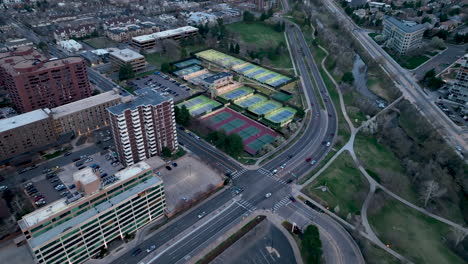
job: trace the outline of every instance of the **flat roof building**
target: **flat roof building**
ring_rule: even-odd
[[[136,91],[137,95],[133,100],[117,105],[108,108],[110,119],[110,123],[117,152],[120,162],[127,166],[156,155],[160,155],[166,147],[172,152],[178,149],[173,99],[170,97],[163,96],[151,88],[145,88]]]
[[[115,51],[110,53],[110,59],[112,63],[113,66],[117,68],[117,69],[126,64],[130,64],[131,65],[134,72],[140,72],[145,70],[146,68],[146,61],[144,56],[130,49],[122,49],[124,50]]]
[[[383,29],[382,35],[387,39],[386,45],[390,48],[394,50],[400,55],[404,55],[409,51],[413,49],[417,48],[421,45],[424,32],[426,30],[426,26],[412,21],[399,20],[393,17],[387,16],[384,18]]]
[[[117,239],[123,240],[127,235],[135,232],[144,226],[164,216],[166,205],[163,181],[153,173],[149,165],[144,162],[140,162],[115,174],[113,182],[109,182],[106,178],[102,179],[89,168],[78,172],[73,177],[79,191],[24,216],[18,223],[34,256],[36,263],[59,264],[63,263],[80,264],[97,255],[103,248],[107,248],[110,243]]]
[[[159,41],[167,39],[179,40],[182,38],[187,38],[196,35],[199,29],[191,26],[185,26],[183,27],[177,28],[146,35],[135,37],[132,38],[132,46],[133,46],[141,50],[147,50],[154,49]]]
[[[468,54],[465,54],[462,60],[462,62],[459,69],[458,70],[454,84],[450,87],[450,93],[448,98],[460,104],[464,105],[465,109],[468,107]]]
[[[18,111],[23,113],[42,108],[51,108],[79,100],[91,96],[91,87],[89,83],[87,71],[84,61],[81,57],[70,57],[62,59],[48,60],[33,49],[24,47],[20,52],[15,51],[0,56],[0,85],[5,84],[13,103]]]
[[[0,119],[0,160],[5,160],[27,152],[38,150],[48,145],[52,144],[57,141],[57,136],[53,127],[49,109],[39,109],[27,113],[4,119]]]
[[[109,116],[106,108],[118,104],[122,102],[122,96],[120,95],[118,90],[113,90],[93,96],[68,104],[55,108],[51,109],[56,132],[58,135],[70,132],[72,132],[76,135],[84,134],[100,128],[109,125]]]

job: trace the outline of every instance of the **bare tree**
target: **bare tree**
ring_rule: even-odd
[[[463,230],[457,229],[459,228],[453,228],[452,226],[451,230],[451,234],[456,248],[465,238],[468,234],[468,232],[467,232]]]
[[[420,197],[424,202],[424,207],[427,207],[427,204],[431,199],[442,196],[446,191],[446,189],[445,188],[441,188],[439,184],[434,180],[430,180],[423,183],[421,192]]]

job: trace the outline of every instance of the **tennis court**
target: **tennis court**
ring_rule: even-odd
[[[295,109],[288,107],[284,107],[282,108],[281,108],[268,114],[265,118],[266,119],[276,124],[283,124],[293,118],[297,111]]]
[[[210,99],[203,95],[202,95],[195,97],[179,104],[176,106],[181,107],[184,105],[186,106],[192,116],[196,116],[211,112],[212,110],[221,106],[222,104],[214,100]]]
[[[247,123],[240,119],[238,119],[237,118],[232,120],[227,123],[226,123],[221,126],[220,125],[220,129],[225,131],[225,132],[229,134],[231,132],[239,128],[240,127],[244,126]]]
[[[222,98],[233,101],[253,93],[254,92],[253,89],[246,87],[241,87],[236,89],[225,93],[221,95]]]
[[[251,63],[234,57],[215,50],[204,50],[206,51],[199,52],[195,54],[197,57],[216,64],[234,71],[249,78],[264,84],[277,88],[290,81],[292,79],[286,76]]]
[[[247,97],[249,98],[242,99],[234,103],[237,105],[243,108],[248,108],[252,106],[262,102],[267,101],[267,97],[261,95],[255,94],[254,95]]]
[[[195,65],[195,64],[200,65],[201,63],[201,61],[197,59],[187,59],[189,60],[185,60],[174,64],[174,66],[175,66],[180,69],[180,68],[184,68],[188,66]]]
[[[293,96],[289,94],[285,93],[281,91],[280,92],[273,94],[272,98],[276,100],[281,102],[285,102],[291,99]]]
[[[266,134],[262,136],[249,143],[247,146],[257,152],[266,144],[269,144],[275,141],[275,137],[272,136],[268,134]]]
[[[187,67],[173,72],[176,76],[181,77],[204,69],[202,66],[198,65],[194,65]]]
[[[238,134],[242,138],[244,146],[244,150],[251,155],[255,155],[265,144],[269,143],[279,135],[275,131],[229,108],[225,108],[214,113],[209,114],[201,118],[201,121],[205,123],[209,127],[214,130],[224,130],[228,135],[234,133]]]
[[[250,111],[260,116],[261,115],[265,115],[273,111],[282,107],[282,105],[275,101],[270,100],[257,104],[247,109]]]

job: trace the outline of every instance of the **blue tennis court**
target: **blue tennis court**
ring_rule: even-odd
[[[293,118],[296,113],[296,110],[293,109],[288,107],[286,107],[277,110],[267,116],[266,115],[266,119],[274,123],[279,124],[283,123]]]
[[[235,103],[238,105],[244,108],[247,108],[254,105],[267,100],[267,98],[263,96],[258,95],[254,95],[242,100],[241,100]]]
[[[278,103],[273,101],[267,101],[263,103],[256,105],[251,108],[248,110],[258,115],[264,115],[269,113],[270,112],[280,108],[281,106],[282,105]]]
[[[263,73],[267,72],[263,69],[259,69],[255,71],[246,75],[246,76],[250,78],[262,73]]]
[[[249,88],[245,87],[241,87],[239,88],[223,94],[220,96],[228,100],[235,100],[237,99],[253,93],[253,90]]]
[[[238,72],[239,72],[243,73],[252,69],[256,67],[252,65],[248,65],[243,67],[239,69],[238,68]]]
[[[173,64],[178,68],[184,68],[188,66],[196,64],[200,65],[201,63],[201,61],[197,59],[188,59],[190,60],[186,60]]]
[[[277,76],[277,75],[273,73],[269,73],[271,74],[268,74],[258,79],[259,81],[264,82],[268,80]]]

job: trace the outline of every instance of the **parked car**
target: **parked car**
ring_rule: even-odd
[[[272,194],[270,193],[266,193],[265,196],[265,198],[267,198],[271,197]]]
[[[173,169],[169,166],[166,166],[166,169],[170,171],[171,170]]]
[[[156,247],[155,245],[152,245],[146,249],[146,252],[149,253],[157,248]]]
[[[141,248],[139,248],[135,249],[132,253],[132,256],[136,256],[142,252]]]
[[[4,186],[0,186],[0,192],[4,191],[8,189],[8,187],[3,185]]]
[[[173,167],[177,167],[179,165],[175,162],[173,162],[172,165]]]
[[[206,212],[204,211],[198,215],[199,220],[200,219],[204,217],[205,215],[206,217]]]

